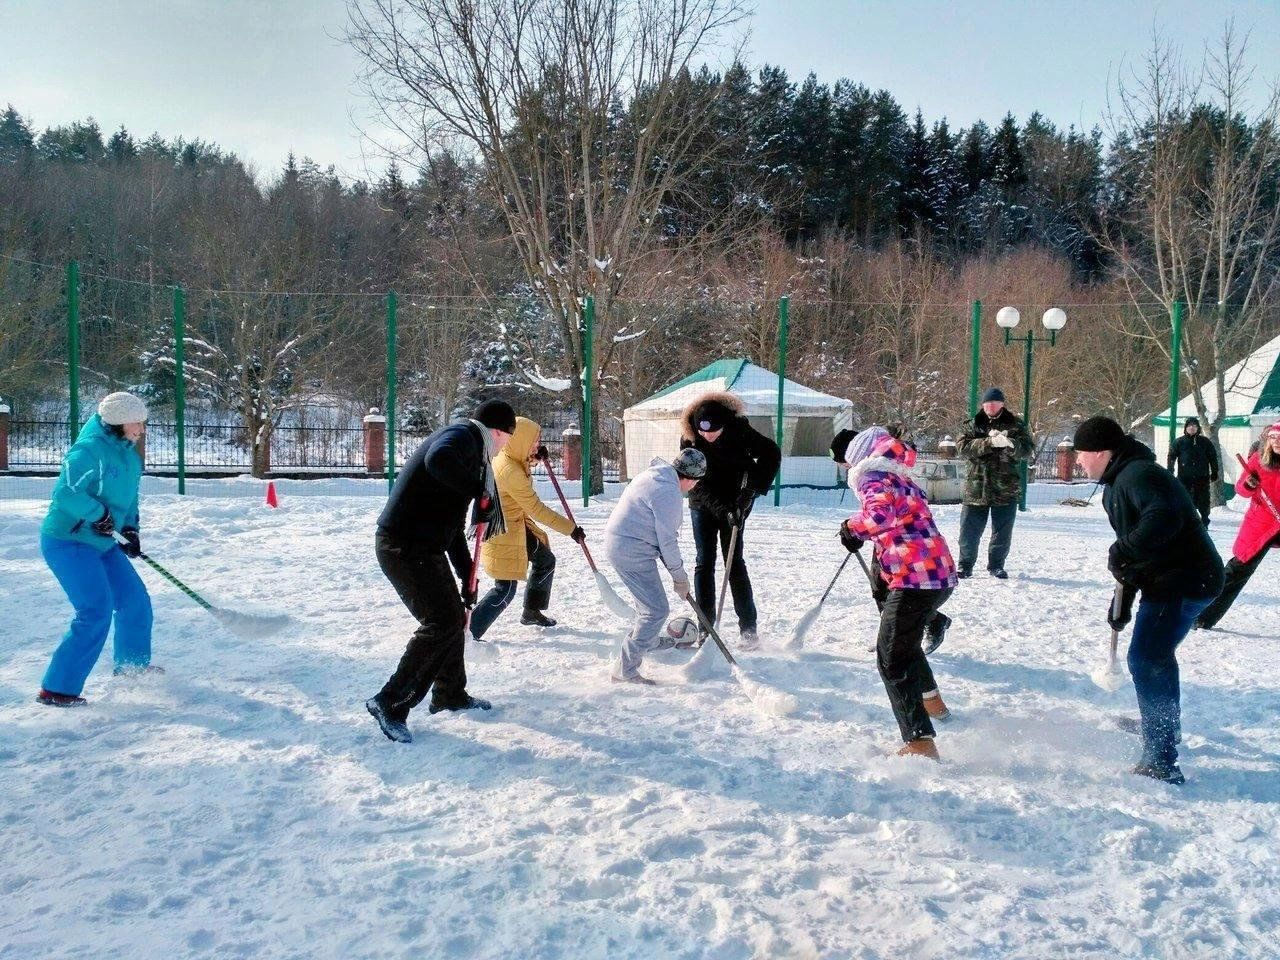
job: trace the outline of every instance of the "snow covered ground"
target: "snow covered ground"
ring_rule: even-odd
[[[1131,686],[1108,696],[1087,680],[1105,656],[1108,528],[1100,509],[1041,508],[1019,519],[1007,583],[979,577],[962,585],[947,608],[957,623],[933,664],[956,720],[940,730],[941,765],[891,758],[897,731],[867,647],[875,611],[852,563],[800,655],[768,650],[741,658],[753,676],[800,698],[800,712],[782,719],[761,715],[728,679],[684,683],[677,653],[652,666],[658,689],[617,688],[607,682],[607,659],[624,627],[602,611],[582,557],[562,538],[552,632],[520,628],[514,608],[495,628],[501,658],[469,664],[472,691],[496,702],[491,714],[412,716],[413,746],[385,741],[363,709],[399,657],[412,622],[378,571],[371,549],[377,495],[303,496],[304,485],[282,485],[282,509],[270,512],[254,498],[154,495],[144,501],[144,548],[214,599],[294,612],[297,626],[267,641],[238,640],[148,570],[163,678],[112,680],[108,654],[87,684],[88,709],[38,709],[31,698],[70,609],[37,552],[48,481],[30,481],[30,499],[0,502],[0,958],[717,958],[1271,957],[1280,920],[1280,782],[1276,656],[1277,558],[1268,559],[1219,632],[1193,634],[1182,648],[1186,787],[1178,789],[1127,776],[1138,745],[1113,719],[1136,713]],[[753,515],[748,550],[767,642],[780,643],[840,562],[835,506],[794,506]],[[1212,531],[1225,554],[1240,516],[1219,510]],[[579,518],[597,540],[610,504],[600,503]],[[959,508],[938,511],[954,545]]]

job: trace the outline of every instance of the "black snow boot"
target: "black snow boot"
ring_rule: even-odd
[[[1008,572],[1002,567],[989,568],[989,574],[994,578],[1003,580],[1008,579]]]
[[[382,731],[387,738],[400,743],[412,743],[412,736],[404,721],[391,718],[386,712],[380,700],[376,697],[365,701],[365,707],[378,723]]]
[[[1185,784],[1185,778],[1180,769],[1176,764],[1166,767],[1158,767],[1140,764],[1131,769],[1131,773],[1173,785],[1181,785]]]
[[[960,565],[957,570],[957,575],[958,579],[967,579],[972,577],[972,565]]]
[[[525,609],[520,620],[521,624],[526,625],[532,625],[542,627],[553,627],[557,625],[557,620],[546,616],[542,611]]]
[[[493,707],[490,701],[464,694],[464,699],[456,702],[438,702],[433,699],[429,706],[429,713],[434,714],[446,710],[454,712],[475,709],[488,711]]]
[[[36,697],[37,702],[47,706],[62,707],[76,707],[86,705],[88,701],[82,697],[54,692],[41,688]]]
[[[927,655],[931,654],[939,648],[943,642],[947,631],[952,622],[950,618],[944,614],[937,612],[927,626],[926,640],[922,651]]]

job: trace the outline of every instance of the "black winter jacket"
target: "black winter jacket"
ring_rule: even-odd
[[[1154,599],[1197,599],[1217,597],[1223,586],[1224,565],[1202,522],[1186,489],[1166,470],[1157,465],[1153,451],[1132,436],[1127,436],[1099,481],[1104,485],[1103,504],[1117,539],[1110,549],[1109,567],[1115,578]]]
[[[726,392],[710,395],[736,413],[713,444],[709,443],[694,429],[691,417],[695,404],[687,410],[682,427],[681,449],[692,447],[702,452],[707,460],[707,473],[688,495],[690,507],[707,510],[721,516],[735,509],[743,490],[744,476],[748,487],[759,497],[771,489],[781,463],[781,454],[777,444],[753,428],[746,417],[741,414],[741,401]]]
[[[1218,455],[1211,441],[1202,434],[1190,435],[1185,433],[1174,441],[1168,455],[1168,469],[1172,471],[1177,467],[1176,473],[1179,478],[1189,481],[1217,480],[1220,472]]]
[[[464,537],[468,505],[484,493],[486,472],[484,439],[474,424],[463,421],[451,424],[430,435],[411,455],[400,472],[378,521],[379,530],[414,553],[425,554],[447,553],[460,578],[472,563]]]

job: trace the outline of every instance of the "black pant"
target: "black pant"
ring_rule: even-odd
[[[406,545],[389,537],[380,530],[375,540],[377,558],[381,568],[406,606],[419,623],[395,671],[377,696],[390,718],[403,721],[434,686],[432,701],[445,706],[466,700],[466,676],[464,660],[464,608],[454,575],[443,553],[418,554]]]
[[[1017,502],[987,506],[975,506],[967,504],[962,505],[959,566],[965,570],[971,570],[976,560],[980,541],[990,514],[992,530],[988,548],[988,570],[1002,569],[1010,549],[1013,528],[1017,513]]]
[[[904,741],[934,736],[935,731],[922,701],[922,694],[936,689],[936,682],[921,645],[926,626],[937,610],[951,596],[952,588],[939,590],[924,590],[914,589],[890,590],[883,606],[877,642],[877,664]]]
[[[1210,521],[1211,497],[1211,482],[1210,478],[1192,479],[1180,475],[1180,481],[1189,494],[1205,525],[1208,526]]]
[[[883,612],[885,602],[890,592],[888,584],[883,578],[878,560],[878,556],[874,556],[870,565],[872,585],[872,595],[879,611]],[[952,622],[950,618],[939,610],[936,610],[927,622],[927,629],[930,634],[934,635],[949,628]]]
[[[1201,626],[1212,627],[1226,614],[1237,597],[1271,548],[1280,546],[1280,535],[1259,550],[1255,556],[1247,562],[1241,562],[1233,556],[1225,565],[1225,583],[1221,593],[1198,617],[1197,621]]]
[[[528,611],[544,611],[549,604],[557,559],[551,549],[532,533],[526,530],[526,546],[530,569],[525,594],[524,609]],[[492,587],[478,603],[472,613],[470,627],[472,635],[477,638],[482,637],[497,618],[509,606],[517,591],[518,580],[496,580]]]
[[[705,509],[693,507],[690,512],[696,551],[694,582],[696,602],[710,622],[715,621],[717,600],[716,581],[716,568],[717,554],[727,554],[733,528],[727,518]],[[743,554],[743,536],[740,530],[734,556],[729,561],[729,585],[740,630],[755,630],[757,625],[757,613],[752,589]]]

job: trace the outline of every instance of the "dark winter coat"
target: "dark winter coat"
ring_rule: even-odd
[[[1103,504],[1117,538],[1109,552],[1109,569],[1118,580],[1140,590],[1152,599],[1213,598],[1221,592],[1224,566],[1185,487],[1157,462],[1152,450],[1131,436],[1127,436],[1099,480],[1104,485]]]
[[[964,504],[975,506],[1005,505],[1019,500],[1021,481],[1018,463],[1031,459],[1035,452],[1034,440],[1022,420],[1006,407],[993,419],[980,409],[972,421],[968,422],[958,444],[960,454],[969,461],[969,469],[965,484],[963,499]],[[1004,431],[1013,443],[1012,447],[992,447],[989,436],[993,430]]]
[[[460,578],[470,569],[471,562],[465,539],[465,526],[469,504],[484,493],[486,470],[484,438],[475,424],[464,421],[451,424],[430,435],[411,455],[401,470],[378,521],[378,529],[418,555],[447,553]]]
[[[1213,443],[1202,434],[1190,435],[1185,433],[1178,437],[1170,448],[1167,461],[1169,470],[1175,470],[1178,477],[1185,481],[1217,481],[1220,471],[1219,457]]]
[[[743,490],[743,480],[757,496],[767,493],[773,484],[781,462],[780,450],[776,443],[753,428],[743,413],[744,406],[739,398],[727,392],[714,392],[700,396],[686,408],[681,422],[682,434],[680,449],[692,447],[702,452],[707,460],[707,473],[690,493],[688,498],[690,507],[707,510],[721,516],[735,509]],[[694,411],[709,400],[722,404],[732,416],[714,443],[707,442],[696,430],[693,420]]]

